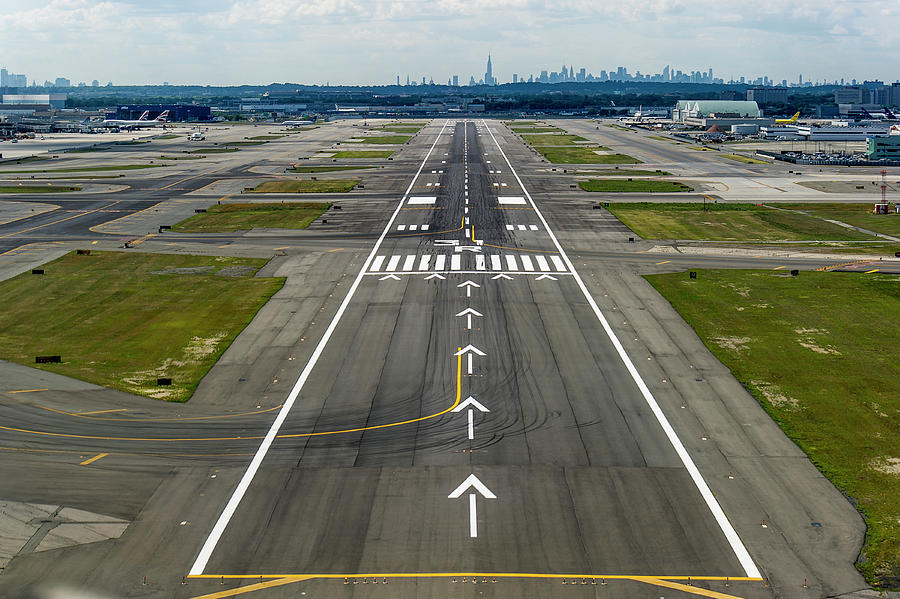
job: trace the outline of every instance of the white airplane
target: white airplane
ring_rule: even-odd
[[[106,127],[115,127],[121,129],[129,130],[145,128],[150,128],[165,124],[168,120],[169,110],[164,110],[156,119],[148,120],[149,111],[145,111],[138,120],[108,119],[103,120],[100,125]]]
[[[315,124],[315,120],[305,119],[301,119],[297,120],[287,120],[281,123],[282,126],[294,126],[307,125],[311,125]]]

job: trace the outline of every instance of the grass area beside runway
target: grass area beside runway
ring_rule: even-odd
[[[322,214],[330,208],[331,204],[322,202],[289,202],[285,203],[231,203],[211,206],[205,213],[197,214],[175,225],[172,229],[179,232],[205,233],[220,232],[230,232],[260,227],[269,228],[304,229]]]
[[[28,170],[4,171],[0,170],[0,175],[9,174],[33,174],[56,173],[89,172],[121,170],[135,170],[168,166],[164,164],[130,164],[128,165],[114,165],[83,167],[73,167],[49,169],[37,170],[32,169]]]
[[[411,133],[413,134],[419,132],[424,126],[400,125],[386,125],[388,126],[379,127],[373,130],[380,131],[398,133]]]
[[[900,237],[900,214],[895,213],[887,214],[873,214],[872,204],[852,203],[800,203],[796,204],[777,204],[778,208],[803,211],[814,217],[835,220],[883,234]]]
[[[194,154],[202,154],[225,153],[237,152],[241,149],[237,147],[216,147],[214,148],[202,148],[193,150],[185,151],[185,153]]]
[[[570,146],[575,144],[575,142],[589,142],[586,138],[577,135],[569,134],[564,134],[548,133],[545,134],[521,135],[522,139],[527,143],[533,146]]]
[[[735,154],[721,154],[721,157],[731,160],[747,164],[772,164],[771,162],[757,159],[741,155]]]
[[[703,203],[612,203],[608,210],[633,231],[645,239],[686,239],[725,241],[750,241],[813,240],[850,241],[872,240],[872,237],[801,213],[776,210],[752,204],[724,204],[707,202],[705,208]]]
[[[171,401],[187,401],[203,377],[260,308],[283,284],[283,278],[254,278],[254,273],[266,263],[265,259],[112,252],[93,252],[88,256],[71,253],[45,265],[42,277],[26,273],[0,283],[0,358],[128,392]],[[62,364],[35,364],[36,355],[61,355]],[[172,386],[157,386],[157,378],[172,378]]]
[[[604,126],[608,127],[623,131],[634,132],[636,130],[626,127],[616,124],[607,124]]]
[[[575,174],[584,175],[613,176],[671,176],[670,172],[659,170],[621,169],[617,167],[614,169],[594,170],[574,171]]]
[[[694,188],[677,181],[664,181],[648,179],[593,179],[586,181],[582,181],[577,184],[583,191],[594,192],[646,193],[691,192]]]
[[[354,138],[343,143],[379,144],[387,144],[391,145],[404,144],[412,137],[408,135],[383,135],[381,136],[374,136],[363,138]]]
[[[334,166],[296,166],[288,169],[289,172],[302,173],[319,173],[350,170],[369,169],[382,168],[381,166],[373,165],[336,165]]]
[[[332,179],[330,180],[289,180],[267,181],[260,184],[250,190],[251,193],[343,193],[348,192],[354,188],[360,181],[359,179]]]
[[[201,159],[205,156],[199,155],[194,155],[172,156],[166,156],[162,155],[164,156],[159,156],[159,159],[168,160],[194,160]]]
[[[78,186],[39,185],[20,185],[4,186],[0,185],[0,193],[7,194],[30,193],[28,194],[41,193],[57,193],[81,191],[83,189]]]
[[[554,133],[565,133],[564,129],[548,126],[546,127],[511,127],[511,129],[514,133],[523,134],[531,134]]]
[[[370,151],[366,150],[343,150],[334,152],[332,158],[346,158],[350,159],[361,158],[389,158],[396,152],[392,150],[374,150]]]
[[[263,135],[252,136],[247,139],[254,141],[257,141],[261,140],[265,141],[274,140],[280,139],[288,135],[282,134],[265,134]]]
[[[693,327],[710,351],[732,371],[829,480],[852,498],[868,524],[867,538],[859,567],[869,581],[896,587],[900,579],[900,426],[900,400],[896,382],[900,377],[900,362],[885,355],[885,351],[900,335],[900,320],[891,316],[900,312],[900,288],[897,275],[866,275],[859,273],[802,272],[797,278],[769,271],[712,270],[698,272],[698,279],[690,280],[686,272],[646,276]]]
[[[156,137],[154,137],[154,139],[161,140],[168,140],[177,138],[181,137],[180,135],[176,134],[166,134]]]
[[[566,146],[537,146],[533,148],[543,155],[549,162],[559,164],[641,164],[640,160],[627,155],[618,153],[606,154],[597,154],[594,150],[607,150],[606,148],[600,147]]]
[[[257,141],[246,140],[248,141],[239,141],[227,142],[222,144],[227,147],[236,146],[255,146],[262,145],[268,143],[267,141],[255,140]]]

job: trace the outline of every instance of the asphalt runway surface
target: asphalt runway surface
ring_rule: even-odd
[[[603,210],[574,213],[528,188],[537,177],[533,158],[497,120],[433,120],[405,152],[416,157],[393,167],[398,176],[358,202],[364,217],[350,230],[259,236],[158,234],[144,246],[162,252],[168,242],[209,250],[226,242],[264,253],[290,242],[269,273],[287,276],[289,281],[209,373],[188,405],[164,405],[19,366],[0,364],[7,386],[0,395],[0,422],[6,459],[0,462],[0,500],[65,504],[130,522],[120,538],[17,556],[0,576],[1,596],[14,597],[40,583],[91,589],[110,597],[344,597],[556,596],[631,597],[815,597],[863,588],[852,564],[863,533],[858,516],[671,310],[635,273],[697,266],[813,269],[839,263],[818,258],[653,254],[649,244],[627,244],[628,231]],[[96,212],[56,224],[52,213],[0,229],[10,244],[71,236],[79,241],[98,238],[93,225],[111,217],[99,199],[83,207]],[[234,164],[233,170],[154,183],[188,193],[247,169]],[[150,206],[162,200],[170,188],[132,192]],[[340,219],[351,219],[354,204],[348,200]]]

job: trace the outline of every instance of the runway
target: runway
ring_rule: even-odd
[[[197,597],[430,596],[556,597],[563,593],[601,597],[801,597],[847,590],[857,583],[850,559],[858,533],[853,511],[718,362],[684,328],[633,270],[675,268],[690,264],[760,264],[760,258],[679,256],[670,259],[627,247],[616,225],[587,245],[553,224],[573,217],[547,198],[532,195],[524,173],[534,167],[498,121],[451,119],[432,122],[420,136],[405,188],[368,233],[314,233],[295,240],[296,248],[320,247],[315,272],[284,289],[269,313],[263,313],[209,375],[188,406],[136,405],[121,394],[13,370],[23,384],[0,402],[3,435],[23,463],[5,466],[7,475],[22,477],[18,495],[2,484],[3,496],[29,502],[41,498],[23,464],[44,464],[38,452],[70,452],[86,478],[75,486],[81,503],[133,522],[120,539],[65,550],[52,560],[35,552],[0,576],[4,593],[43,578],[123,596]],[[301,326],[273,325],[292,301],[292,309],[311,316]],[[809,514],[827,523],[819,542],[806,536]],[[325,256],[320,250],[342,241],[354,241],[348,251]],[[797,258],[787,266],[818,268],[822,260]],[[75,474],[58,463],[50,473],[67,482]],[[216,237],[182,236],[181,241],[209,246]],[[164,234],[147,241],[148,247],[179,237]],[[287,255],[274,270],[299,267]],[[252,242],[269,249],[284,238]],[[79,410],[63,410],[74,398]]]

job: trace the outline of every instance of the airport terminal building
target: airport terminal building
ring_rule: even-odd
[[[179,104],[173,105],[149,104],[143,105],[129,105],[119,106],[113,118],[125,120],[137,120],[143,112],[149,111],[149,119],[154,119],[162,113],[167,110],[169,111],[169,120],[176,122],[190,122],[211,121],[211,110],[209,106],[192,105],[190,104],[183,105]]]

